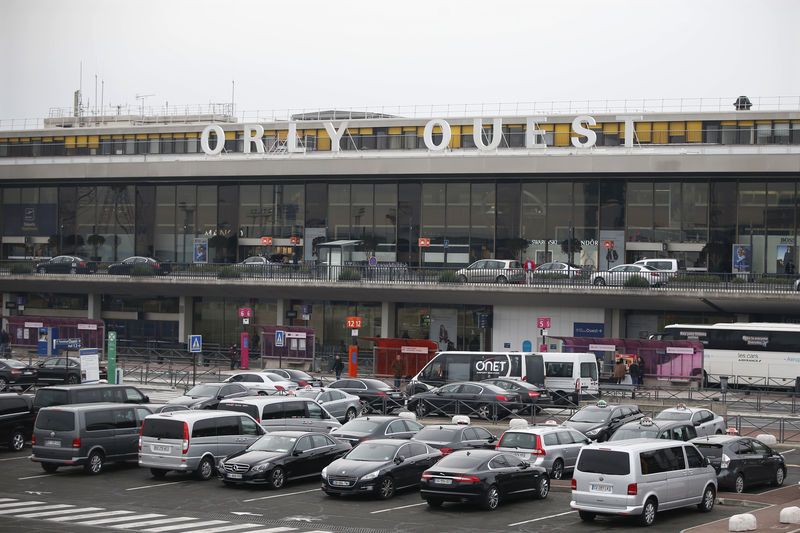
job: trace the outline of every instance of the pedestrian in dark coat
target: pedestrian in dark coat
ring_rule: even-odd
[[[334,371],[337,380],[341,379],[341,375],[344,368],[344,365],[340,355],[336,354],[332,367],[332,371]]]

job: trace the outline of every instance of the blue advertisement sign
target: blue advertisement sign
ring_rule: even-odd
[[[600,338],[605,337],[604,328],[604,323],[588,323],[574,322],[574,337],[587,337]]]

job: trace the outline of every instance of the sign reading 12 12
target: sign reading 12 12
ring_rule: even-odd
[[[346,327],[352,329],[358,329],[362,327],[362,318],[360,317],[347,317],[346,320]]]

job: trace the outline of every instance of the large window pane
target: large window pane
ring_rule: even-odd
[[[627,236],[625,240],[635,242],[653,242],[653,182],[647,182],[643,183],[637,182],[629,182],[627,185],[627,203],[626,207],[627,219]]]
[[[694,182],[690,183],[683,183],[682,194],[683,242],[708,242],[708,217],[709,195],[708,183],[702,182]]]
[[[328,191],[329,206],[328,209],[329,222],[328,226],[329,230],[329,237],[333,240],[350,239],[350,184],[330,184]]]
[[[495,183],[474,183],[471,190],[471,213],[470,222],[471,226],[470,235],[471,260],[475,260],[494,256],[494,248],[496,206]]]
[[[664,183],[656,182],[654,185],[654,208],[653,212],[654,216],[654,238],[656,242],[680,242],[681,215],[681,183],[673,182]]]

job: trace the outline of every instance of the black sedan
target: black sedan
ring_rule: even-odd
[[[34,367],[17,360],[11,359],[0,360],[0,391],[6,390],[9,386],[23,386],[35,384],[38,378],[38,370]]]
[[[37,263],[34,270],[38,273],[59,273],[82,274],[95,273],[97,270],[97,263],[80,258],[76,256],[70,256],[60,255],[52,258],[48,260]]]
[[[300,387],[304,387],[308,386],[313,387],[323,387],[323,381],[314,377],[303,371],[295,369],[278,369],[269,369],[269,372],[279,375],[285,379],[294,382]]]
[[[382,381],[376,379],[360,378],[343,378],[329,385],[329,388],[339,389],[359,397],[364,402],[365,412],[376,412],[387,414],[395,409],[403,407],[404,399],[403,395],[399,390],[394,388]]]
[[[383,499],[391,498],[398,489],[419,486],[421,474],[441,458],[441,452],[422,443],[398,439],[378,439],[365,442],[356,447],[344,457],[336,460],[322,470],[322,491],[331,496],[346,494],[371,494]]]
[[[183,396],[171,399],[166,403],[169,405],[176,405],[185,406],[191,409],[216,409],[221,400],[242,397],[250,395],[249,389],[240,383],[204,383],[199,384],[185,392]]]
[[[37,382],[48,384],[78,384],[82,382],[82,376],[80,359],[69,357],[51,357],[40,363],[37,368]],[[100,373],[99,378],[101,381],[107,379],[107,368],[101,365],[99,369]]]
[[[153,258],[138,256],[132,256],[120,262],[109,265],[107,273],[111,275],[128,275],[135,274],[146,275],[150,274],[159,275],[171,272],[171,266],[167,263],[163,263]]]
[[[410,439],[426,426],[417,421],[397,416],[363,416],[354,419],[331,431],[330,435],[335,438],[346,441],[355,446],[364,440],[389,438],[394,439]]]
[[[409,398],[407,404],[408,410],[416,412],[421,417],[431,413],[446,415],[460,414],[477,416],[484,419],[501,418],[524,408],[520,393],[506,390],[491,384],[478,382],[455,382],[429,391],[417,393]]]
[[[721,435],[694,438],[691,442],[696,446],[703,456],[709,458],[712,466],[716,469],[718,483],[720,490],[724,488],[730,491],[740,493],[749,487],[762,484],[770,484],[778,487],[783,484],[786,477],[787,469],[783,456],[779,453],[760,441],[749,437]]]
[[[548,496],[550,488],[550,480],[544,468],[533,465],[511,454],[492,450],[455,451],[423,473],[420,485],[421,496],[432,507],[440,507],[444,501],[477,503],[487,510],[495,510],[502,499],[523,496],[543,499]]]
[[[439,450],[445,455],[465,449],[493,448],[498,438],[483,427],[457,424],[445,425],[434,425],[427,425],[413,437],[413,441],[419,441]]]
[[[548,405],[552,404],[552,397],[546,389],[525,381],[508,378],[493,378],[483,380],[480,382],[494,385],[508,391],[518,392],[521,396],[521,400],[527,407],[532,406],[536,414],[540,411],[542,405]]]
[[[603,442],[609,439],[616,430],[626,423],[640,419],[644,416],[640,411],[637,405],[630,404],[614,405],[608,404],[603,400],[599,400],[596,405],[588,405],[581,408],[562,424],[579,431],[589,438],[598,442]]]
[[[351,446],[321,433],[297,431],[278,431],[266,434],[245,449],[220,460],[217,466],[219,477],[227,484],[242,484],[267,485],[274,489],[281,489],[287,481],[318,476],[323,469],[334,460],[338,459],[350,450]]]

